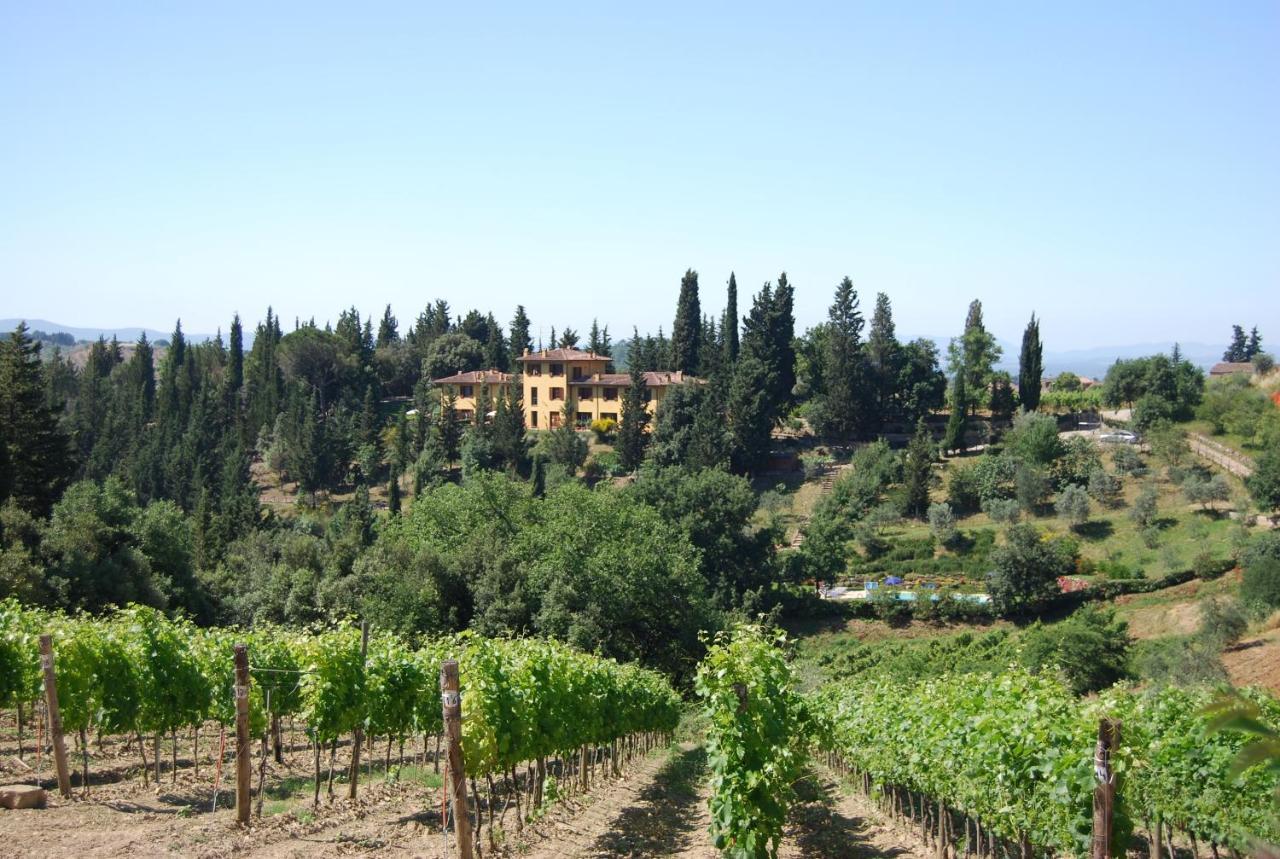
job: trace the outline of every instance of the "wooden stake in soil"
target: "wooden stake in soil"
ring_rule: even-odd
[[[357,795],[358,778],[360,770],[360,764],[362,737],[362,726],[358,724],[355,726],[352,747],[352,755],[348,791],[348,799],[354,800]],[[367,655],[368,637],[368,622],[361,622],[361,672],[364,672]]]
[[[245,825],[249,824],[251,809],[251,759],[249,717],[249,687],[250,679],[247,646],[243,644],[236,644],[234,648],[235,682],[234,692],[236,713],[236,803],[238,824]]]
[[[461,739],[461,703],[459,689],[459,671],[457,660],[445,660],[441,666],[442,715],[447,747],[447,772],[454,804],[453,814],[458,852],[461,859],[473,859],[472,830],[468,812],[466,778]]]
[[[1116,782],[1110,760],[1119,743],[1120,722],[1109,719],[1102,719],[1099,724],[1098,737],[1095,754],[1095,774],[1096,784],[1093,802],[1093,831],[1091,855],[1093,859],[1109,859],[1111,852],[1111,841]]]
[[[71,786],[57,694],[55,667],[51,635],[44,634],[39,637],[39,646],[44,677],[47,710],[54,753],[57,777],[60,794],[65,798],[71,798]]]

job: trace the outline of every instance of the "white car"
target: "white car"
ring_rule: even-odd
[[[1111,430],[1099,436],[1099,442],[1106,444],[1126,444],[1131,445],[1138,444],[1140,440],[1140,436],[1133,431],[1121,429]]]

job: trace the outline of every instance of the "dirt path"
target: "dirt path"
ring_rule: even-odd
[[[569,821],[556,824],[551,836],[526,854],[530,859],[628,857],[685,857],[689,859],[715,859],[719,856],[708,834],[706,751],[698,745],[677,749],[636,772],[634,778],[621,782]],[[881,824],[876,813],[859,798],[843,793],[830,774],[818,770],[797,786],[798,798],[785,831],[779,855],[791,859],[871,859],[875,857],[926,857],[926,852],[909,833],[895,831]]]
[[[366,855],[447,858],[455,855],[452,838],[440,832],[439,791],[417,784],[371,781],[362,789],[360,801],[325,804],[314,816],[306,810],[263,818],[245,831],[235,826],[231,809],[191,815],[190,797],[133,788],[108,798],[104,789],[97,800],[62,802],[55,795],[45,811],[0,812],[6,838],[0,839],[0,857],[36,855],[68,859],[95,856],[293,859]],[[604,782],[589,795],[555,802],[543,817],[516,835],[514,814],[506,819],[506,842],[493,852],[484,841],[485,857],[678,857],[717,859],[709,834],[706,752],[700,745],[687,745],[637,761],[619,780]],[[843,792],[829,772],[818,769],[801,782],[779,855],[788,859],[868,859],[891,856],[926,857],[913,834],[892,829],[860,798]]]

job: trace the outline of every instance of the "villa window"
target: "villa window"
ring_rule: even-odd
[[[576,423],[579,428],[584,428],[590,425],[593,416],[588,412],[577,412],[576,417]]]
[[[612,420],[616,423],[618,421],[618,417],[617,413],[601,413],[601,420]]]
[[[531,376],[542,376],[542,369],[541,364],[535,363],[528,364],[526,371],[526,375]]]
[[[538,413],[535,411],[530,413],[530,425],[533,429],[538,427]]]
[[[530,404],[534,406],[538,405],[539,400],[538,397],[538,393],[539,389],[536,387],[532,387],[530,390]]]
[[[561,423],[561,416],[559,412],[552,412],[549,416],[549,425],[551,429],[555,429],[559,427]]]
[[[617,400],[618,396],[618,388],[614,387],[605,387],[603,394],[603,400],[610,401]]]
[[[552,387],[550,390],[550,400],[554,401],[563,400],[564,398],[564,388],[560,387]]]
[[[470,398],[474,396],[474,386],[469,385],[460,386],[460,397]]]
[[[578,395],[580,399],[592,399],[592,389],[588,387],[583,387],[579,389]]]
[[[550,366],[550,376],[564,376],[564,365],[560,363],[552,363]]]

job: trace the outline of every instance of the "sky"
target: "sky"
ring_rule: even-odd
[[[1035,310],[1048,350],[1175,340],[1225,343],[1233,322],[1280,338],[1280,2],[994,3],[450,3],[82,3],[0,1],[0,317],[46,318],[66,325],[170,327],[178,316],[191,333],[226,328],[233,311],[257,321],[272,304],[284,319],[333,319],[350,304],[378,317],[388,302],[405,327],[430,300],[444,297],[456,311],[491,310],[504,322],[524,303],[537,330],[607,324],[615,336],[671,326],[682,272],[698,270],[704,310],[719,312],[729,271],[736,271],[742,313],[752,292],[784,270],[796,288],[797,328],[821,322],[839,279],[851,276],[869,316],[877,291],[889,294],[900,334],[947,336],[960,331],[970,299],[982,299],[988,328],[1012,341]]]

